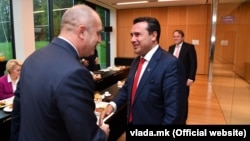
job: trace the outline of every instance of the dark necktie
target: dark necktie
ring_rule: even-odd
[[[145,61],[145,59],[143,58],[141,58],[138,65],[136,73],[134,78],[132,90],[130,105],[129,121],[130,124],[132,121],[132,108],[134,101],[135,95],[137,90],[138,82],[142,68],[142,66]]]

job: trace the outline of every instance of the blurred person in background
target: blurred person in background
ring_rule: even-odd
[[[184,67],[185,71],[186,87],[187,96],[189,97],[190,86],[194,83],[197,69],[197,58],[196,51],[194,45],[186,42],[184,42],[184,32],[181,30],[176,30],[173,32],[173,36],[174,44],[170,46],[168,52],[172,54],[177,58],[183,62]],[[187,120],[188,116],[188,101],[187,104],[186,120]]]
[[[98,53],[96,48],[94,54],[87,57],[82,58],[82,62],[84,66],[88,68],[90,72],[91,71],[93,72],[99,70],[100,70],[100,66],[98,60]]]
[[[20,74],[22,63],[22,62],[16,59],[10,59],[6,64],[6,74],[0,77],[0,100],[12,97],[13,96],[17,86],[17,84],[19,80]]]

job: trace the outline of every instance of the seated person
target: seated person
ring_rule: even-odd
[[[92,55],[91,56],[82,58],[82,61],[83,65],[89,69],[89,71],[93,71],[91,72],[99,70],[100,68],[98,61],[98,53],[96,49],[95,48],[95,53]]]
[[[0,100],[12,97],[13,96],[16,89],[16,86],[19,80],[20,74],[22,63],[19,61],[15,59],[12,59],[8,61],[6,65],[6,72],[8,73],[0,77]]]

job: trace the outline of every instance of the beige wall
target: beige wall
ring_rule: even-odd
[[[192,43],[192,40],[199,40],[199,45],[195,45],[198,59],[198,67],[197,74],[208,74],[208,71],[210,47],[211,17],[211,5],[195,5],[193,6],[176,6],[166,7],[150,8],[117,10],[117,57],[135,57],[130,41],[130,31],[133,19],[139,16],[152,16],[157,18],[160,22],[162,30],[160,42],[161,47],[167,50],[169,46],[173,43],[172,38],[172,31],[179,28],[185,32],[185,41]],[[250,65],[250,44],[248,35],[250,32],[250,13],[248,9],[250,9],[250,3],[245,3],[241,5],[237,4],[220,4],[217,14],[216,41],[214,59],[223,63],[231,64],[234,66],[233,70],[242,77],[250,77],[249,71],[250,69],[246,67]],[[233,16],[235,21],[231,23],[226,23],[222,21],[222,16]],[[228,45],[222,45],[220,41],[228,41]]]
[[[218,15],[217,29],[216,31],[217,39],[216,44],[215,55],[216,59],[225,64],[232,64],[233,68],[233,72],[234,71],[239,75],[244,78],[250,76],[250,68],[247,68],[247,66],[250,66],[250,54],[249,56],[250,50],[250,43],[249,38],[250,28],[250,3],[246,3],[242,4],[219,4]],[[235,19],[234,20],[233,22],[229,23],[222,21],[222,16],[231,16]],[[221,40],[228,41],[228,44],[226,45],[221,44]]]
[[[150,16],[154,17],[158,19],[161,25],[161,33],[160,46],[167,50],[170,45],[173,44],[172,33],[175,29],[182,29],[185,33],[185,41],[192,43],[192,40],[199,40],[199,44],[195,46],[197,52],[198,64],[197,74],[208,74],[208,58],[209,46],[210,24],[210,5],[197,5],[195,6],[179,6],[169,7],[151,8],[133,9],[117,10],[117,57],[134,57],[136,56],[133,52],[132,46],[130,40],[130,31],[132,24],[133,19],[140,16]]]

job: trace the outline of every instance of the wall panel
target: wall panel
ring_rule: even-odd
[[[161,7],[157,8],[151,8],[151,16],[157,18],[160,22],[161,26],[165,26],[168,25],[168,8],[166,7]]]
[[[151,8],[140,8],[138,9],[133,9],[134,14],[133,12],[133,18],[144,16],[151,16]]]
[[[187,25],[206,25],[208,17],[207,16],[207,12],[209,12],[207,8],[209,7],[206,5],[199,5],[197,6],[188,6],[187,9]]]
[[[187,28],[185,37],[185,41],[192,43],[192,40],[198,40],[200,44],[196,45],[195,46],[196,51],[197,55],[197,59],[198,63],[197,73],[201,74],[203,72],[207,72],[208,70],[207,64],[208,60],[208,51],[207,38],[204,33],[206,33],[207,29],[206,28],[205,29],[206,25],[188,25]]]
[[[119,28],[121,26],[128,26],[132,24],[133,18],[134,20],[133,13],[134,13],[133,10],[128,10],[124,9],[126,10],[118,10],[117,13],[117,27]]]
[[[235,54],[235,69],[236,73],[247,80],[249,80],[249,68],[248,67],[250,63],[250,58],[249,54],[250,50],[250,44],[249,40],[250,26],[250,4],[249,2],[247,3],[243,3],[245,4],[241,5],[240,9],[238,9],[238,19],[237,17],[238,23],[237,34]],[[249,81],[248,82],[250,83]]]
[[[161,30],[160,41],[159,43],[161,47],[165,49],[167,51],[168,50],[168,46],[167,41],[171,40],[171,37],[167,36],[167,31],[168,33],[167,26],[161,26]]]
[[[129,33],[130,33],[131,27],[132,26],[120,26],[117,30],[119,41],[117,43],[117,55],[118,53],[117,57],[135,57],[136,55],[134,53],[133,48],[130,41],[131,37]]]
[[[174,7],[168,7],[168,25],[186,25],[187,23],[187,14],[188,16],[187,11],[187,6],[176,6]]]
[[[199,45],[195,45],[197,52],[198,65],[197,74],[208,74],[208,56],[209,46],[208,37],[210,30],[210,23],[207,21],[210,10],[210,5],[197,5],[195,6],[174,6],[170,7],[148,8],[134,9],[122,10],[118,10],[117,15],[118,22],[117,43],[117,57],[133,57],[137,56],[133,53],[133,49],[130,40],[130,36],[128,37],[130,30],[132,26],[132,22],[135,17],[142,16],[150,16],[154,17],[158,19],[161,25],[161,31],[160,46],[166,50],[168,50],[168,47],[173,44],[173,31],[176,29],[180,29],[184,31],[186,36],[185,41],[192,43],[193,38],[199,40]]]

